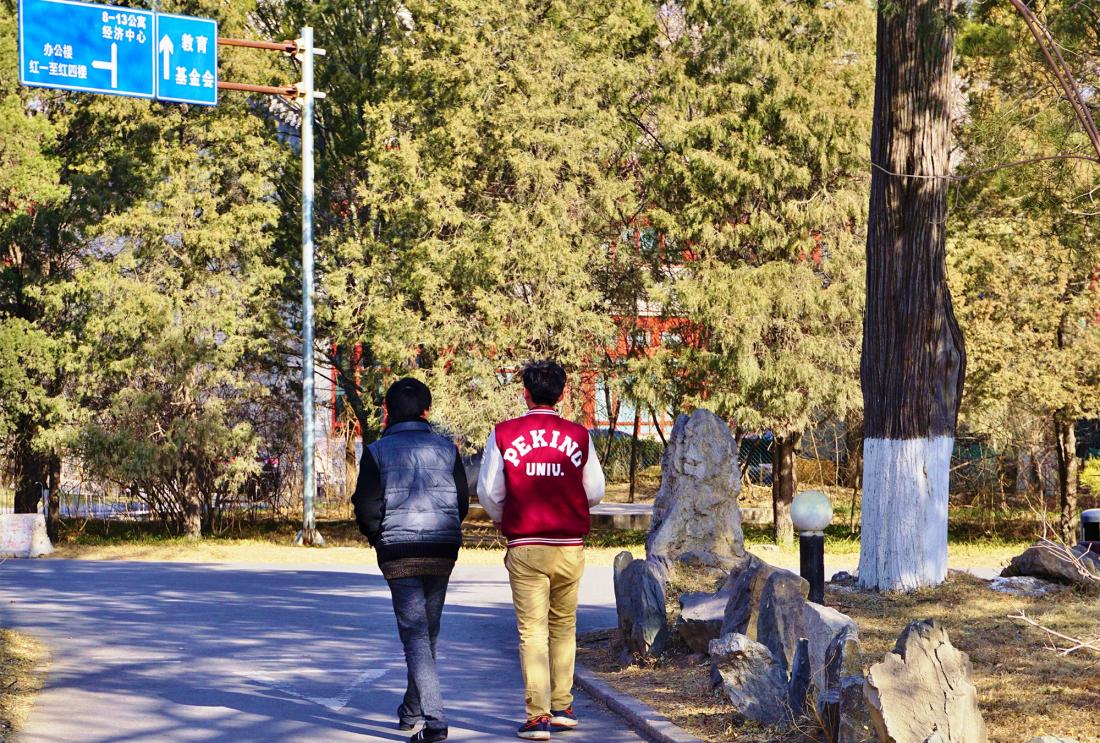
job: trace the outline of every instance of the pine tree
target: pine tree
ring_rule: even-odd
[[[687,318],[695,329],[647,362],[648,369],[662,374],[670,391],[683,396],[672,405],[702,405],[733,421],[740,430],[773,430],[778,441],[772,480],[776,539],[789,542],[793,536],[788,507],[796,489],[794,459],[800,434],[822,416],[843,414],[858,403],[855,368],[862,275],[857,246],[863,230],[866,186],[865,145],[870,129],[872,51],[870,10],[860,3],[747,1],[667,3],[659,10],[662,49],[652,80],[631,113],[642,144],[640,170],[653,203],[646,215],[687,258],[669,280],[653,287],[669,316]]]
[[[349,373],[340,378],[367,434],[378,426],[371,402],[389,379],[411,373],[425,377],[435,395],[434,418],[456,434],[480,443],[493,422],[522,409],[513,373],[527,359],[551,356],[569,368],[576,393],[582,370],[603,354],[612,329],[594,276],[628,215],[638,210],[632,182],[619,174],[632,135],[618,111],[637,71],[631,60],[652,28],[639,3],[512,3],[451,0],[444,2],[375,3],[358,8],[330,2],[291,10],[316,24],[319,43],[337,50],[323,65],[318,87],[341,90],[340,103],[322,106],[324,141],[320,169],[326,182],[321,219],[318,336],[342,349],[360,344],[365,365],[357,387]]]
[[[1049,424],[1059,457],[1060,503],[1059,533],[1072,542],[1076,531],[1076,455],[1073,431],[1079,418],[1100,416],[1100,220],[1088,204],[1090,193],[1100,186],[1100,166],[1082,159],[1057,158],[1059,154],[1089,154],[1089,144],[1070,106],[1048,87],[1048,68],[1029,32],[1011,9],[983,2],[959,32],[960,69],[967,82],[969,111],[959,127],[963,177],[950,225],[949,272],[969,350],[969,382],[962,413],[969,426],[1003,446],[1015,444],[1002,421],[1023,415]],[[1083,5],[1057,2],[1043,9],[1055,36],[1075,63],[1082,84],[1095,86],[1100,81],[1087,60],[1100,48],[1100,38]],[[1004,164],[1050,157],[1056,158],[1002,168]]]

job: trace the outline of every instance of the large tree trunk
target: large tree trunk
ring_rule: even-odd
[[[947,515],[949,470],[965,368],[963,340],[952,309],[945,268],[945,229],[953,33],[951,17],[955,0],[901,0],[879,6],[877,25],[877,68],[871,153],[872,173],[867,248],[867,289],[861,369],[864,403],[864,459],[862,523],[859,579],[862,586],[884,590],[912,590],[944,581],[947,570]]]
[[[773,506],[773,534],[776,544],[791,544],[794,538],[794,530],[791,518],[791,505],[797,489],[797,476],[795,464],[797,447],[801,434],[796,433],[776,437],[773,458],[772,486]]]
[[[193,540],[200,540],[202,536],[202,499],[199,494],[186,491],[183,499],[182,528],[184,537]]]
[[[1076,419],[1067,411],[1059,411],[1054,417],[1059,476],[1060,509],[1059,530],[1062,540],[1071,544],[1077,542],[1077,491],[1078,469],[1076,453],[1076,439],[1075,435]]]
[[[47,508],[47,534],[52,543],[56,545],[59,541],[60,531],[60,503],[61,481],[61,462],[59,457],[51,456],[49,459],[47,481],[49,493]]]
[[[846,451],[843,484],[847,487],[855,489],[859,487],[862,470],[863,430],[862,411],[855,410],[848,413],[845,420],[845,447]]]
[[[15,476],[14,513],[34,513],[38,511],[43,489],[48,487],[50,470],[50,457],[35,450],[31,442],[33,423],[24,418],[24,424],[16,435],[17,439],[14,446],[16,471]]]

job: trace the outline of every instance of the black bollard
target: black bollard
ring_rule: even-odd
[[[809,601],[820,604],[824,604],[824,587],[825,583],[824,566],[824,552],[825,538],[823,532],[800,532],[799,540],[800,546],[800,575],[809,582]]]

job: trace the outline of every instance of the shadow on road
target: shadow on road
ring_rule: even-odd
[[[167,563],[92,562],[51,560],[0,565],[0,623],[32,630],[53,648],[53,667],[24,739],[29,743],[41,741],[234,740],[405,740],[393,726],[406,675],[385,581],[377,574],[331,570],[294,570]],[[458,571],[452,580],[440,644],[441,675],[455,740],[478,740],[510,735],[522,709],[522,686],[517,662],[514,617],[502,569],[468,574]],[[604,626],[614,622],[614,610],[597,604],[582,608],[582,625]]]

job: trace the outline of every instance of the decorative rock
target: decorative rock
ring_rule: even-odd
[[[788,691],[787,676],[783,668],[767,648],[740,633],[730,633],[710,643],[711,669],[712,684],[716,687],[721,686],[728,699],[742,716],[767,725],[781,725],[787,718],[787,697]]]
[[[840,571],[835,573],[834,573],[829,582],[833,584],[844,585],[856,585],[858,577],[846,571]]]
[[[984,743],[987,739],[986,729],[977,702],[976,690],[970,680],[971,668],[968,656],[951,645],[946,631],[933,620],[911,622],[899,637],[893,652],[887,653],[882,661],[872,666],[865,680],[864,693],[872,723],[879,740],[895,743],[923,743],[937,731],[947,743]]]
[[[1079,743],[1075,740],[1061,737],[1044,735],[1032,738],[1028,743]]]
[[[47,534],[46,523],[43,514],[35,513],[31,514],[0,514],[0,558],[26,558],[39,557],[53,552],[53,547]]]
[[[1029,576],[1016,576],[1014,577],[998,577],[993,579],[989,586],[992,590],[1007,594],[1023,596],[1045,596],[1068,589],[1065,585]]]
[[[820,718],[827,733],[825,738],[832,743],[864,743],[875,740],[864,697],[864,680],[861,675],[846,677],[840,685],[820,694],[818,700]]]
[[[760,595],[767,578],[777,569],[749,553],[749,559],[742,569],[732,571],[726,585],[729,590],[729,597],[721,630],[722,635],[733,632],[746,635],[756,640],[756,621]]]
[[[805,715],[807,699],[811,685],[811,669],[809,645],[809,641],[804,638],[799,640],[792,662],[790,677],[788,685],[788,708],[790,716],[794,720],[800,719]]]
[[[820,688],[830,689],[838,687],[849,677],[862,677],[862,651],[856,625],[852,623],[841,630],[831,641],[825,652],[824,671],[824,682]]]
[[[1001,577],[1032,576],[1085,587],[1100,587],[1100,556],[1078,547],[1071,550],[1062,544],[1048,540],[1041,540],[1014,559],[1010,563],[1001,573]]]
[[[728,582],[716,593],[695,592],[682,594],[680,598],[681,613],[676,625],[679,634],[694,652],[705,653],[711,641],[720,637],[724,619],[725,608],[730,597],[730,583]]]
[[[827,673],[829,651],[838,637],[843,636],[851,641],[833,650],[841,654],[837,660],[841,666],[850,669],[843,675],[862,674],[857,625],[851,618],[837,610],[807,601],[802,606],[802,621],[799,636],[809,639],[809,655],[812,683],[819,689],[828,688]],[[851,652],[854,644],[855,659],[843,657],[845,649]]]
[[[655,499],[653,520],[646,542],[647,556],[672,562],[677,561],[714,570],[729,571],[745,554],[737,496],[740,489],[740,472],[737,462],[737,446],[727,424],[709,411],[700,409],[677,418],[662,460],[662,481]]]
[[[614,559],[614,587],[619,628],[625,645],[630,653],[645,656],[654,656],[663,653],[667,639],[667,625],[665,609],[665,573],[661,566],[647,560],[634,560],[630,552],[623,551]]]
[[[790,668],[799,638],[804,636],[802,630],[804,605],[810,587],[806,580],[789,571],[769,566],[772,572],[765,580],[758,603],[757,640],[771,650],[785,671]]]

